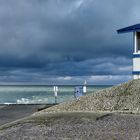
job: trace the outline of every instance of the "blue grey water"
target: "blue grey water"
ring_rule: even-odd
[[[34,87],[33,85],[27,86],[23,86],[25,85],[19,86],[20,85],[16,86],[15,85],[13,86],[0,86],[0,104],[40,104],[55,103],[54,93],[53,90],[53,86],[42,86],[44,85],[39,86],[35,85]],[[59,103],[74,99],[74,84],[73,86],[69,86],[61,85],[63,86],[58,86],[58,93],[57,102]],[[87,93],[85,94],[90,94],[98,90],[106,88],[111,86],[93,86],[89,85],[91,86],[87,86]]]

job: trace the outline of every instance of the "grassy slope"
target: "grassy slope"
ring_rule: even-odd
[[[13,127],[22,126],[24,123],[24,125],[26,124],[30,124],[28,123],[32,124],[43,125],[47,124],[47,125],[51,124],[55,121],[63,119],[63,120],[67,121],[71,120],[82,123],[82,122],[90,120],[93,120],[94,121],[99,119],[107,115],[110,115],[106,113],[101,113],[85,112],[61,112],[59,113],[53,113],[45,114],[47,113],[37,115],[31,116],[21,119],[18,120],[10,123],[8,123],[4,125],[0,126],[0,131],[2,131]]]

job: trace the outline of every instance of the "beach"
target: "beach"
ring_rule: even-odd
[[[10,105],[0,105],[0,125],[1,125],[12,122],[13,121],[15,121],[22,118],[29,116],[34,113],[44,108],[46,108],[54,105],[52,104],[41,105],[37,104],[38,105],[34,104],[35,105],[31,104],[30,105],[28,104],[29,105],[23,104],[12,104]]]
[[[23,140],[27,139],[28,140],[82,140],[89,140],[93,139],[98,140],[133,140],[131,139],[138,140],[140,137],[139,129],[140,127],[140,115],[126,114],[113,113],[105,114],[107,113],[79,112],[65,112],[61,113],[56,113],[43,115],[35,116],[31,116],[16,122],[3,126],[3,128],[0,127],[0,139],[3,140],[15,140],[13,139]]]
[[[1,122],[0,129],[0,140],[26,140],[24,139],[31,140],[91,140],[136,140],[140,140],[140,93],[139,95],[140,87],[140,80],[133,80],[128,82],[112,87],[95,92],[93,94],[87,95],[80,97],[77,101],[76,99],[51,106],[41,105],[13,105],[1,106],[0,113],[0,118]]]

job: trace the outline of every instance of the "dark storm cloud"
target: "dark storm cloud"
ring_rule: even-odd
[[[1,76],[5,76],[4,79],[11,76],[8,81],[13,78],[16,81],[28,81],[29,79],[36,80],[31,75],[54,76],[79,76],[102,75],[127,75],[131,74],[131,67],[132,63],[131,59],[132,53],[132,34],[117,35],[116,30],[119,28],[134,24],[139,22],[139,6],[140,2],[137,0],[132,1],[130,0],[125,1],[105,0],[99,1],[101,0],[26,0],[22,1],[14,0],[0,0],[0,66]],[[17,70],[23,76],[22,77],[18,75]]]

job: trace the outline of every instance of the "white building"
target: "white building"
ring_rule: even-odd
[[[118,33],[122,33],[133,32],[133,41],[134,39],[133,44],[133,70],[132,75],[133,73],[133,79],[140,79],[140,24],[135,24],[137,25],[134,25],[124,28],[117,30]]]

